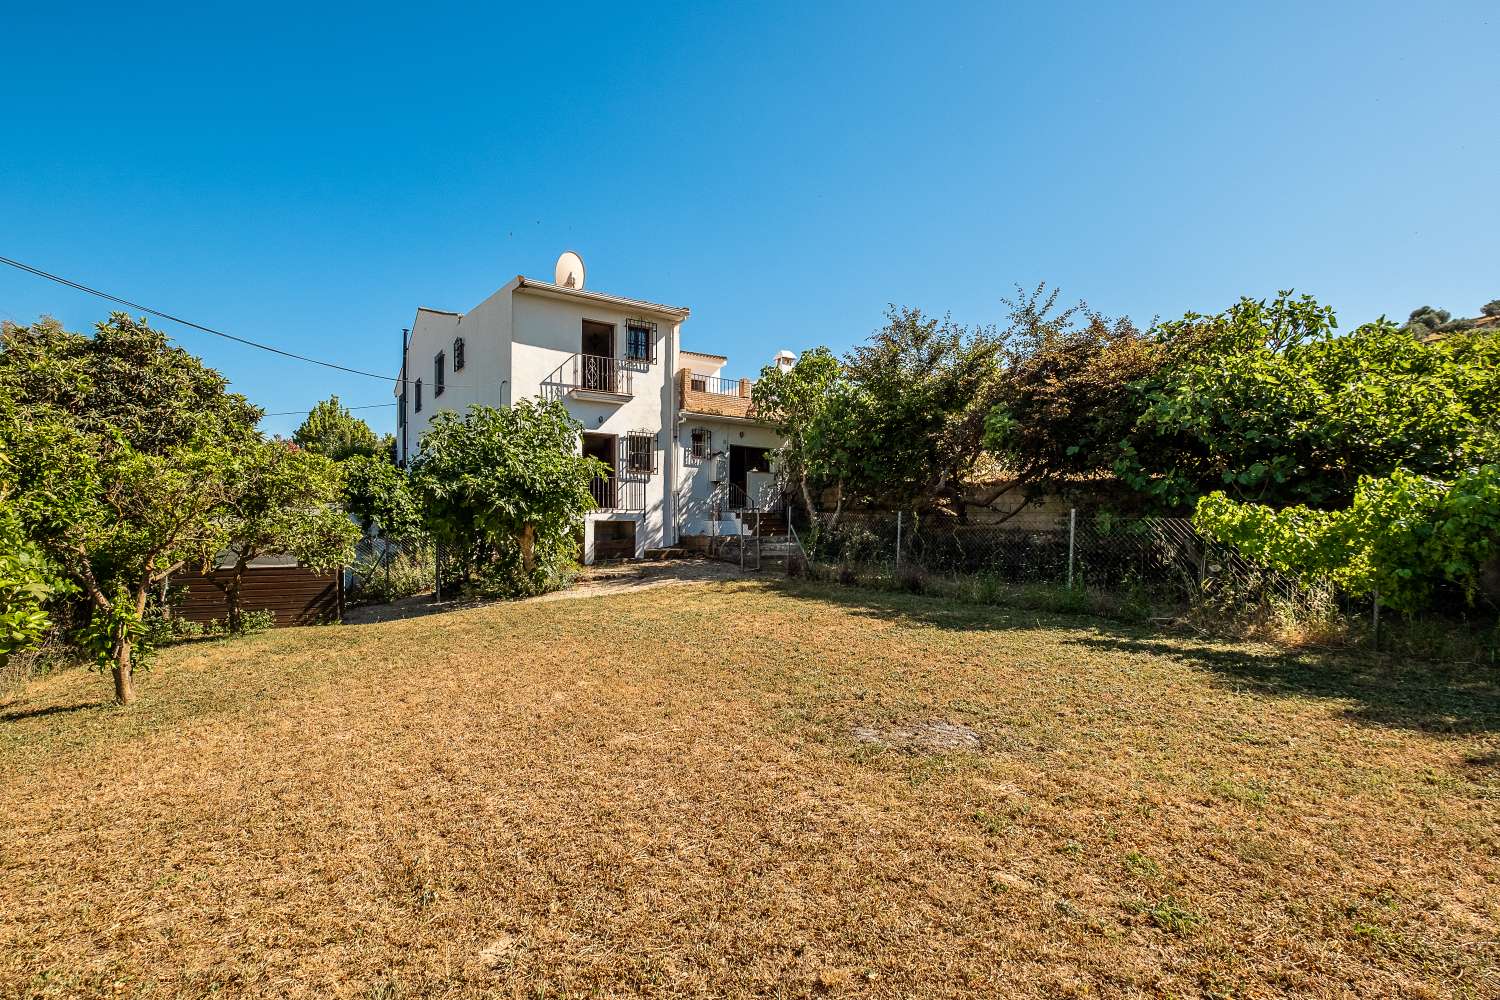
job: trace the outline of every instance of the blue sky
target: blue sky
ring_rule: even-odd
[[[515,10],[410,6],[18,7],[4,15],[9,68],[0,96],[0,253],[221,329],[346,364],[395,372],[401,331],[419,305],[466,311],[518,272],[546,278],[562,248],[579,249],[596,289],[692,306],[686,345],[731,355],[731,374],[751,374],[780,347],[849,346],[878,326],[886,303],[914,304],[970,324],[1003,320],[1002,295],[1044,280],[1106,312],[1143,322],[1295,286],[1335,305],[1344,325],[1430,303],[1467,315],[1500,293],[1500,72],[1500,11],[1494,3],[761,5],[531,5]],[[164,325],[268,411],[301,410],[334,391],[351,405],[389,402],[390,384],[326,371]],[[108,313],[106,303],[0,268],[0,317],[26,322],[46,312],[81,330]],[[301,417],[268,417],[266,429],[289,433]],[[382,431],[395,421],[388,408],[364,413]]]

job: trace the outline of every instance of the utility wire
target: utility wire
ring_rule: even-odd
[[[305,356],[224,332],[117,296],[4,256],[0,256],[0,262],[11,267],[146,314],[229,340],[292,359],[344,372],[396,383],[412,383],[417,380],[399,378],[354,368]],[[446,388],[476,388],[469,386],[451,385]]]
[[[382,403],[348,407],[342,407],[342,409],[353,411],[354,410],[363,410],[377,408],[387,408],[396,406],[396,403]],[[266,417],[289,415],[298,415],[312,413],[311,409],[306,411],[290,411],[268,412],[262,415]]]

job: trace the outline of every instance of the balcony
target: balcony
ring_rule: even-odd
[[[543,385],[557,396],[568,395],[576,398],[605,402],[624,402],[633,397],[632,380],[634,371],[640,368],[640,362],[586,354],[574,354],[545,379]]]
[[[756,419],[752,398],[753,381],[749,379],[732,380],[698,374],[690,369],[682,369],[679,374],[679,394],[681,409],[685,412],[743,419]]]
[[[591,492],[596,508],[602,511],[644,511],[646,506],[645,499],[645,480],[623,479],[613,476],[606,477],[598,476],[591,483]]]

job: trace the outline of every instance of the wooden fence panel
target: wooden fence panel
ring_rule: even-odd
[[[275,614],[277,627],[317,624],[321,622],[341,620],[343,611],[342,572],[338,570],[316,573],[303,566],[249,567],[245,573],[240,600],[245,611],[271,610]],[[228,570],[215,570],[210,577],[195,573],[174,576],[168,585],[173,589],[186,587],[186,592],[175,610],[176,615],[189,620],[203,622],[227,618],[227,602],[223,587],[231,576]]]

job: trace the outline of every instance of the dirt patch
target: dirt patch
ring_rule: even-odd
[[[980,752],[983,748],[984,740],[976,730],[964,725],[936,720],[911,726],[883,728],[865,725],[853,726],[850,731],[855,740],[862,743],[911,752]]]

